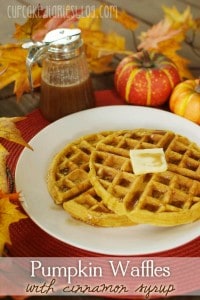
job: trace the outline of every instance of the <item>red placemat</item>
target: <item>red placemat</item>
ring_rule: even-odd
[[[7,245],[8,255],[16,257],[49,257],[86,256],[103,256],[98,254],[89,252],[66,244],[50,236],[33,223],[31,219],[27,218],[15,223],[10,226],[10,235],[12,244]],[[18,123],[17,125],[26,141],[28,141],[42,129],[50,123],[41,115],[40,110],[36,110],[29,114],[26,119]],[[192,257],[200,257],[200,238],[196,238],[196,239],[184,245],[171,250],[158,253],[157,256],[164,257],[174,257],[172,256],[181,257],[185,256]],[[115,105],[125,105],[125,102],[118,97],[115,91],[108,90],[106,91],[100,91],[96,92],[96,106]],[[14,175],[16,164],[23,147],[3,140],[3,145],[7,148],[10,154],[8,160],[8,166]],[[156,256],[154,254],[148,256]],[[86,240],[87,236],[85,236]]]

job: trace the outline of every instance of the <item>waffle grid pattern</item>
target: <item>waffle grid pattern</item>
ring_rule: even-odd
[[[62,204],[64,209],[75,218],[80,220],[89,224],[107,227],[126,226],[133,225],[133,222],[126,216],[119,216],[105,206],[101,198],[97,195],[95,190],[92,186],[88,176],[89,170],[89,161],[92,151],[95,150],[96,144],[102,139],[108,135],[112,134],[114,132],[103,132],[96,134],[92,134],[81,138],[65,146],[63,150],[56,155],[50,168],[48,174],[48,185],[49,191],[57,205],[58,204]]]
[[[139,223],[150,223],[156,225],[176,225],[193,221],[200,217],[200,185],[199,180],[200,152],[197,146],[185,138],[168,131],[151,131],[139,130],[137,131],[124,131],[108,137],[98,143],[96,151],[92,151],[90,162],[90,179],[97,192],[102,198],[107,206],[118,214],[127,214],[132,221]],[[154,147],[162,147],[165,151],[166,158],[168,165],[168,171],[160,173],[148,174],[137,176],[133,174],[129,157],[129,149],[135,149],[152,148]]]
[[[50,167],[48,177],[48,187],[50,193],[57,204],[62,204],[64,209],[75,218],[93,225],[104,226],[125,226],[137,223],[147,223],[162,226],[169,226],[187,223],[197,220],[200,215],[200,151],[197,145],[191,142],[186,138],[169,131],[161,130],[136,129],[130,130],[112,131],[97,133],[82,137],[65,146],[63,150],[56,155]],[[130,149],[148,149],[163,148],[169,170],[159,173],[150,173],[136,176],[133,171],[130,156]]]
[[[80,138],[73,142],[66,145],[61,152],[58,153],[54,158],[48,172],[48,179],[47,177],[48,188],[50,193],[57,204],[60,204],[77,196],[91,188],[91,184],[88,176],[89,168],[89,161],[90,155],[99,140],[109,134],[109,132],[103,132],[98,134],[93,134]]]

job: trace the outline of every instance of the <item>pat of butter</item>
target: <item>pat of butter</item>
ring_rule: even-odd
[[[150,149],[134,149],[130,150],[130,157],[134,173],[137,175],[141,174],[152,173],[163,172],[167,170],[167,163],[165,158],[165,154],[163,150],[163,148],[152,148]]]

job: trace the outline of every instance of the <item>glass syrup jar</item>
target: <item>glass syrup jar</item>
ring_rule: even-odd
[[[57,29],[48,33],[43,40],[43,46],[39,47],[39,52],[35,55],[36,59],[42,61],[41,86],[41,94],[39,108],[46,119],[50,121],[54,121],[60,118],[75,112],[94,107],[95,101],[91,80],[88,68],[82,39],[81,38],[81,31],[78,29]]]

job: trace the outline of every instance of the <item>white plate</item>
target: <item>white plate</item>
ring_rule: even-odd
[[[34,150],[24,149],[18,161],[16,169],[16,187],[18,191],[22,191],[23,203],[23,207],[33,221],[46,232],[52,236],[64,242],[83,249],[97,253],[113,255],[140,255],[160,252],[171,249],[184,244],[199,236],[200,228],[198,221],[192,224],[166,228],[146,225],[142,225],[130,227],[114,228],[102,228],[94,227],[72,219],[63,209],[55,205],[47,190],[46,177],[48,166],[51,161],[53,156],[68,142],[82,135],[103,130],[143,128],[165,129],[174,131],[188,137],[198,144],[200,140],[200,130],[199,126],[187,120],[170,113],[157,109],[142,107],[123,105],[125,106],[109,106],[91,109],[70,115],[55,122],[45,128],[34,137],[30,143]]]

